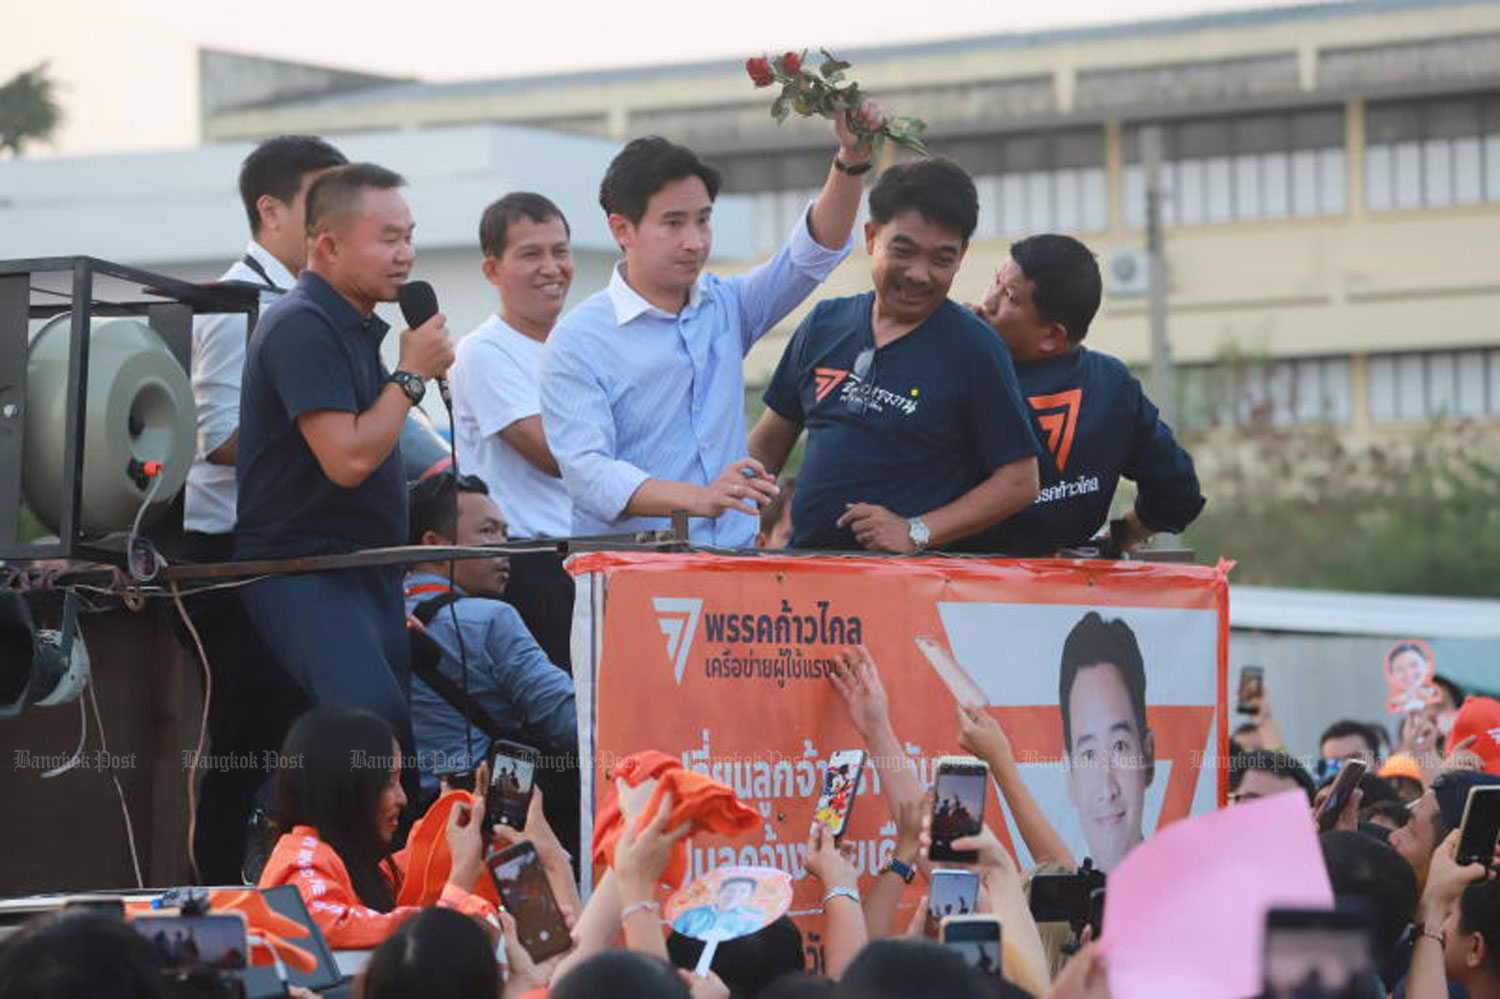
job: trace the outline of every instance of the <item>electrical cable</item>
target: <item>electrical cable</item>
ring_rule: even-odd
[[[110,774],[119,799],[125,824],[131,858],[138,888],[145,889],[132,821],[129,810],[118,775],[110,759],[102,717],[95,693],[95,684],[92,677],[86,685],[99,734],[100,751],[104,767]]]
[[[196,778],[199,762],[203,755],[207,740],[207,728],[212,697],[212,677],[205,650],[199,632],[185,609],[176,581],[171,584],[173,600],[181,619],[193,642],[203,674],[204,692],[197,743],[192,759],[187,769],[187,849],[191,873],[195,882],[201,881],[195,845],[197,797]]]
[[[41,774],[41,779],[51,779],[73,770],[80,762],[86,745],[88,722],[86,705],[82,697],[78,697],[78,702],[80,706],[80,733],[77,747],[69,759],[62,764]]]
[[[457,450],[457,430],[450,393],[446,390],[439,392],[448,418],[451,450],[451,472],[453,479],[453,539],[456,545],[458,539],[460,512],[459,492],[460,472]],[[469,696],[469,670],[466,649],[457,610],[457,599],[447,604],[458,648],[461,690],[467,700]],[[473,754],[474,726],[465,713],[465,755],[468,769],[472,771],[477,768]],[[456,584],[456,568],[458,560],[455,553],[449,558],[449,581],[450,591]],[[487,789],[476,789],[481,794]]]

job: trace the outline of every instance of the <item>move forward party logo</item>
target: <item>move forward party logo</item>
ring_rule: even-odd
[[[821,402],[848,377],[849,371],[823,367],[818,367],[814,369],[815,389],[815,402]]]
[[[1031,396],[1027,400],[1035,412],[1038,424],[1046,436],[1048,449],[1052,452],[1058,470],[1063,471],[1067,463],[1080,413],[1083,394],[1082,389],[1074,389],[1047,395]]]
[[[659,628],[667,639],[667,653],[673,664],[675,681],[679,686],[682,682],[689,650],[693,642],[701,615],[703,600],[699,598],[655,597],[652,602],[658,615]]]

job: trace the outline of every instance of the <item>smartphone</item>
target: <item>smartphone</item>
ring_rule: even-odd
[[[815,806],[813,825],[823,824],[831,835],[837,838],[843,835],[860,786],[866,755],[864,750],[842,750],[832,754],[829,760],[822,789]]]
[[[970,968],[983,975],[997,980],[1002,977],[1003,953],[1000,920],[994,915],[948,916],[941,921],[940,938],[942,944],[957,951]]]
[[[528,840],[516,844],[490,857],[487,865],[505,907],[516,920],[519,941],[534,961],[541,962],[572,947],[570,933],[547,879],[534,845]]]
[[[1316,815],[1317,823],[1320,832],[1326,832],[1334,828],[1339,815],[1353,791],[1359,784],[1366,772],[1367,766],[1362,760],[1350,759],[1342,763],[1330,786],[1330,791]]]
[[[125,916],[124,899],[116,896],[79,896],[66,900],[62,906],[64,911],[70,913],[82,913],[123,920]]]
[[[974,914],[980,886],[978,876],[973,871],[952,869],[934,869],[929,882],[926,935],[936,936],[941,922],[951,916],[964,916]]]
[[[1264,692],[1264,667],[1252,665],[1246,665],[1240,670],[1237,698],[1237,713],[1247,715],[1254,715],[1259,712]]]
[[[1037,922],[1055,922],[1072,924],[1080,930],[1089,920],[1091,897],[1095,891],[1104,887],[1106,880],[1103,872],[1091,868],[1073,873],[1040,873],[1032,876],[1028,894],[1029,909]]]
[[[486,797],[485,830],[500,823],[516,829],[524,829],[534,787],[535,771],[539,753],[531,747],[502,740],[492,745],[490,761],[490,782]]]
[[[1500,836],[1500,786],[1477,786],[1471,788],[1468,795],[1460,827],[1461,831],[1455,858],[1458,864],[1481,863],[1488,867],[1494,866],[1494,853],[1497,840]]]
[[[977,851],[955,851],[951,845],[954,840],[979,834],[982,830],[986,791],[989,775],[987,764],[973,757],[946,756],[939,760],[934,789],[935,793],[931,823],[931,843],[929,858],[935,862],[974,863],[977,859]]]
[[[190,916],[153,914],[136,916],[130,924],[155,947],[164,971],[170,974],[183,975],[198,971],[240,971],[247,967],[246,921],[242,912],[224,912]]]
[[[1289,999],[1307,997],[1322,999],[1355,994],[1354,987],[1360,977],[1371,975],[1375,971],[1372,949],[1372,922],[1368,912],[1273,908],[1266,915],[1263,967],[1265,999]]]

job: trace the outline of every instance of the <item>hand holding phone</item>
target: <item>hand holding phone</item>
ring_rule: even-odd
[[[928,858],[934,862],[975,863],[978,858],[976,851],[953,850],[952,841],[979,834],[982,830],[986,793],[989,776],[988,766],[977,758],[951,756],[940,759],[936,776],[930,829],[931,841]]]
[[[519,830],[524,828],[534,788],[535,770],[540,753],[531,747],[507,741],[497,741],[492,748],[490,760],[490,781],[486,796],[485,830],[500,824]]]
[[[1344,762],[1329,787],[1328,793],[1316,813],[1316,821],[1320,832],[1326,832],[1334,828],[1342,811],[1348,802],[1350,796],[1357,787],[1367,771],[1367,763],[1358,759],[1349,759]]]
[[[534,961],[539,963],[572,947],[572,939],[561,909],[557,903],[534,845],[529,841],[523,841],[489,857],[487,865],[506,910],[514,917],[520,943]]]
[[[929,936],[936,936],[942,921],[951,916],[965,916],[974,914],[977,906],[980,883],[978,875],[971,871],[955,869],[937,869],[932,871],[929,883],[928,901],[925,932]]]

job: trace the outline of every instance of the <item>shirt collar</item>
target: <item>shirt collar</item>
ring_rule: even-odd
[[[643,314],[649,313],[658,318],[678,319],[681,314],[675,315],[659,308],[642,297],[626,280],[623,274],[623,261],[613,269],[608,291],[618,325],[623,326]],[[702,298],[702,289],[706,276],[706,272],[700,272],[689,292],[688,302],[682,312],[686,313],[697,308]]]
[[[281,261],[252,238],[246,246],[245,255],[254,259],[261,265],[272,284],[281,290],[290,289],[297,281],[297,277],[290,272]]]
[[[407,572],[404,583],[405,588],[408,592],[414,587],[434,585],[439,585],[461,596],[467,595],[462,587],[451,583],[450,580],[438,574],[424,571]]]
[[[378,339],[384,336],[390,327],[376,314],[366,316],[358,312],[351,303],[335,290],[324,278],[310,270],[304,270],[297,280],[297,286],[315,303],[323,309],[338,329],[346,329],[368,331]]]

